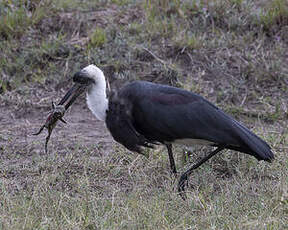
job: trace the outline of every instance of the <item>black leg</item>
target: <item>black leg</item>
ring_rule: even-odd
[[[219,147],[210,153],[205,157],[198,162],[197,162],[190,168],[181,175],[178,185],[178,191],[182,199],[184,200],[186,199],[185,188],[186,182],[188,181],[188,177],[192,172],[195,168],[196,169],[208,160],[219,152],[223,150],[225,147],[226,146],[221,146]]]
[[[169,159],[170,163],[170,166],[172,171],[176,176],[177,172],[176,167],[173,155],[172,148],[172,144],[166,144],[166,145],[168,152]]]

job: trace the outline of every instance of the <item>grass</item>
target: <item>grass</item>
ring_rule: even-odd
[[[274,27],[276,26],[280,26],[281,27],[287,25],[288,11],[288,5],[286,1],[280,0],[275,0],[271,2],[267,10],[266,10],[260,15],[260,19],[264,26],[264,29],[269,32],[273,32]]]
[[[100,28],[96,28],[96,30],[91,34],[90,39],[88,45],[88,49],[92,49],[94,48],[101,47],[105,44],[107,39],[106,36],[106,35],[104,30]]]
[[[167,159],[156,158],[152,156],[148,159],[139,156],[127,155],[123,149],[116,151],[114,155],[100,157],[95,150],[80,146],[70,154],[63,156],[55,154],[44,157],[34,155],[29,163],[16,165],[2,165],[1,205],[2,229],[35,229],[95,229],[95,227],[102,229],[154,229],[156,225],[161,229],[186,229],[190,227],[198,229],[210,228],[223,229],[280,229],[287,226],[287,219],[283,214],[287,213],[287,188],[286,171],[271,171],[282,166],[277,162],[273,165],[257,164],[255,160],[245,159],[242,154],[235,158],[228,153],[204,166],[193,174],[193,189],[189,190],[187,202],[183,202],[174,190],[175,183],[168,170]],[[19,161],[27,159],[24,154]],[[19,191],[11,186],[18,186]],[[14,153],[9,153],[12,159]],[[217,184],[212,182],[217,180]],[[23,190],[22,186],[27,188]]]
[[[75,0],[45,1],[7,1],[0,3],[0,124],[0,229],[254,229],[288,229],[288,162],[287,157],[288,129],[288,117],[287,102],[288,94],[287,43],[287,3],[281,0],[267,1],[232,0],[222,1],[128,1],[79,1]],[[166,150],[160,147],[153,151],[147,151],[147,157],[132,154],[120,146],[109,141],[100,142],[106,130],[93,120],[93,127],[102,131],[93,137],[85,131],[82,135],[74,133],[89,124],[84,115],[90,113],[80,105],[76,105],[66,117],[73,117],[69,125],[55,131],[49,144],[50,154],[42,155],[43,140],[29,137],[30,129],[38,128],[41,116],[49,109],[51,99],[60,98],[69,84],[68,79],[75,72],[89,63],[95,63],[103,69],[113,88],[132,79],[143,79],[177,86],[199,93],[244,123],[269,143],[275,152],[276,158],[272,164],[260,162],[241,153],[227,151],[214,158],[192,174],[187,191],[188,199],[184,203],[176,193],[177,180],[170,173]],[[194,147],[190,159],[183,157],[184,147],[178,145],[175,149],[178,170],[182,173],[188,166],[183,159],[194,162],[209,150]],[[77,109],[81,111],[76,118],[72,116]]]

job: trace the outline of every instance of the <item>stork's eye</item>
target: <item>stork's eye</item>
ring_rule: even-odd
[[[61,117],[61,113],[60,112],[56,112],[53,114],[57,117]]]
[[[75,73],[73,77],[73,81],[84,85],[88,85],[92,83],[95,83],[94,79],[93,79],[87,75],[88,74],[82,71],[78,71],[80,72]]]

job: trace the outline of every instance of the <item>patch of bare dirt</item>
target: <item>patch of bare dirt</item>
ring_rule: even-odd
[[[39,154],[44,154],[44,145],[47,132],[46,128],[39,136],[34,136],[31,134],[37,132],[46,119],[49,111],[50,103],[46,103],[47,100],[54,98],[52,94],[47,97],[45,101],[40,103],[40,104],[35,101],[27,105],[14,105],[7,103],[0,104],[0,120],[1,124],[0,137],[0,152],[3,152],[5,148],[10,150],[13,149],[20,154],[23,153],[35,152]],[[95,148],[100,145],[104,147],[111,144],[112,140],[103,122],[97,120],[87,107],[85,99],[82,96],[67,112],[64,117],[68,124],[63,124],[59,121],[56,127],[53,131],[48,146],[48,151],[51,152],[59,151],[63,153],[69,149],[73,149],[76,143],[82,143],[88,146],[95,145]],[[41,92],[42,96],[48,92]],[[57,98],[60,100],[61,96]]]

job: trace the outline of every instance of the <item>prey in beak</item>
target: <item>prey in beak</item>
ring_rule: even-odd
[[[52,110],[50,111],[48,116],[44,124],[43,124],[38,132],[33,134],[34,135],[39,135],[43,130],[45,127],[48,131],[48,134],[46,138],[45,145],[45,153],[47,153],[47,148],[50,137],[52,132],[56,125],[58,120],[59,120],[64,123],[66,123],[66,122],[63,118],[64,115],[68,108],[75,102],[76,98],[84,92],[88,84],[85,82],[76,82],[74,78],[79,72],[78,73],[74,75],[73,79],[75,83],[68,91],[65,95],[60,101],[57,105],[53,102],[52,103]],[[66,106],[64,103],[67,102]]]
[[[53,103],[52,101],[52,110],[50,111],[45,123],[43,124],[38,132],[33,134],[34,135],[39,135],[43,130],[45,127],[48,131],[48,134],[46,138],[45,147],[45,153],[47,153],[47,148],[48,142],[50,138],[52,132],[58,120],[62,121],[63,123],[67,123],[66,122],[63,118],[64,115],[66,110],[65,111],[65,106],[61,105],[55,105],[54,101]]]

